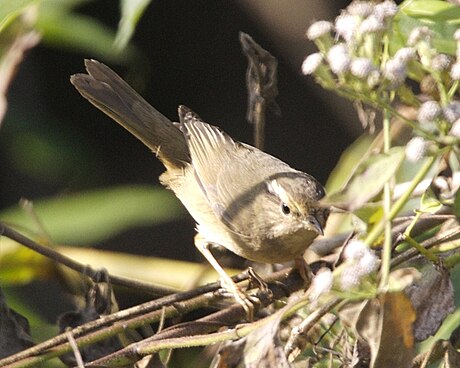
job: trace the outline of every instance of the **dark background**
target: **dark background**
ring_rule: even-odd
[[[333,93],[321,90],[312,79],[301,75],[300,68],[303,58],[316,49],[305,37],[305,30],[316,19],[333,19],[348,1],[152,1],[137,27],[133,42],[143,54],[133,63],[119,65],[103,60],[128,80],[153,105],[172,120],[176,120],[178,104],[184,104],[192,108],[206,121],[221,127],[237,140],[252,143],[252,128],[245,120],[247,96],[245,87],[246,57],[242,54],[238,37],[240,30],[248,33],[263,47],[279,60],[278,91],[277,101],[283,114],[279,117],[269,113],[266,132],[266,151],[295,167],[314,175],[324,184],[342,152],[360,133],[359,123],[348,102],[337,98]],[[9,92],[9,110],[0,130],[0,209],[15,205],[20,198],[36,199],[122,184],[142,184],[158,185],[158,176],[164,170],[158,160],[138,141],[82,98],[68,81],[71,74],[84,71],[83,58],[99,58],[91,54],[49,46],[42,43],[27,55]],[[182,221],[153,228],[136,229],[92,246],[174,258],[201,260],[193,245],[194,224],[191,218],[187,217]],[[112,1],[96,1],[79,8],[79,12],[96,17],[115,30],[119,17],[118,5]],[[36,142],[38,136],[45,142],[45,153],[33,156],[15,149]]]

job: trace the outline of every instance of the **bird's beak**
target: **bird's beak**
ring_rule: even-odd
[[[324,232],[323,227],[316,217],[312,216],[309,216],[308,219],[309,226],[310,226],[315,230],[316,230],[319,235],[324,235]]]

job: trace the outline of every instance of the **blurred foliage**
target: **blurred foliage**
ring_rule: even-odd
[[[400,6],[400,11],[395,19],[393,38],[390,46],[392,50],[396,50],[404,46],[411,31],[416,28],[426,26],[434,33],[433,38],[433,46],[440,52],[455,55],[456,49],[456,43],[453,38],[453,34],[460,27],[460,9],[455,4],[443,1],[435,0],[406,0]]]
[[[34,201],[33,206],[33,214],[40,220],[40,224],[53,243],[60,244],[92,244],[116,235],[136,226],[150,226],[177,219],[184,211],[180,203],[171,192],[159,187],[135,186],[127,186],[123,187],[107,188],[53,198]],[[14,207],[0,211],[0,220],[40,233],[41,229],[37,229],[37,223],[33,223],[35,218],[19,207]]]
[[[82,51],[90,55],[114,62],[125,63],[139,56],[139,51],[129,43],[134,31],[135,26],[150,0],[136,1],[121,1],[122,18],[117,33],[95,18],[78,14],[77,8],[92,0],[20,0],[16,1],[0,0],[0,32],[4,32],[7,27],[18,17],[31,12],[36,12],[36,30],[40,32],[43,41],[51,46],[70,49],[76,51]]]
[[[151,0],[121,0],[120,3],[121,13],[121,17],[119,26],[115,41],[114,42],[115,47],[120,50],[124,50],[128,44],[135,30],[137,24],[145,9],[150,3]]]

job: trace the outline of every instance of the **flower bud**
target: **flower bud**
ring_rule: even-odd
[[[372,89],[373,88],[381,81],[381,74],[379,69],[376,69],[370,72],[368,77],[367,80],[368,87]]]
[[[460,139],[460,119],[457,119],[453,124],[451,129],[449,133],[452,136]]]
[[[345,247],[344,251],[343,252],[343,257],[346,259],[357,260],[364,256],[364,255],[370,251],[369,247],[363,242],[358,240],[351,240]]]
[[[368,16],[373,13],[374,9],[374,4],[368,1],[364,1],[357,0],[353,1],[352,1],[350,5],[346,8],[346,12],[349,14],[357,16],[364,18]]]
[[[351,60],[346,45],[342,43],[340,43],[333,46],[329,51],[327,55],[327,59],[331,69],[335,74],[340,74],[344,73],[348,71]]]
[[[302,73],[305,75],[313,74],[321,64],[323,60],[323,57],[321,53],[314,53],[306,57],[304,61],[303,61],[301,69],[302,69]]]
[[[460,64],[457,60],[452,66],[450,71],[450,75],[452,79],[457,81],[460,80]]]
[[[373,272],[378,268],[379,262],[378,258],[364,242],[357,240],[351,240],[346,246],[343,252],[344,262],[344,268],[340,276],[340,285],[343,290],[346,290],[358,286],[361,279]]]
[[[421,41],[423,40],[430,41],[433,34],[433,33],[428,27],[424,26],[422,27],[418,27],[413,29],[410,34],[408,38],[407,43],[409,46],[414,46]]]
[[[394,58],[399,60],[405,64],[406,64],[410,61],[415,59],[416,57],[416,51],[414,48],[410,47],[405,47],[400,49],[395,53]]]
[[[431,61],[431,66],[433,70],[437,71],[441,71],[446,70],[449,66],[451,62],[451,60],[449,56],[445,54],[436,54]]]
[[[367,275],[373,272],[378,268],[379,262],[379,261],[376,255],[369,250],[359,261],[358,265],[359,271],[361,275]]]
[[[383,2],[375,5],[374,12],[374,13],[377,17],[386,18],[394,17],[397,13],[398,11],[398,7],[396,3],[391,0],[387,0]]]
[[[402,84],[405,80],[407,75],[406,65],[402,60],[398,59],[393,58],[393,59],[388,60],[384,67],[383,73],[386,79],[390,81],[393,87],[397,87]]]
[[[455,41],[460,41],[460,29],[457,29],[454,33],[453,37]]]
[[[343,38],[346,42],[350,42],[355,35],[358,25],[359,21],[359,17],[347,13],[343,13],[337,17],[336,16],[335,23],[335,30],[337,34]]]
[[[331,290],[333,282],[333,275],[330,269],[326,267],[322,267],[316,274],[312,281],[312,283],[309,289],[309,296],[310,300],[316,300],[322,295],[329,292]]]
[[[406,146],[405,153],[406,151],[406,157],[408,161],[415,163],[419,161],[425,156],[427,149],[427,144],[423,137],[415,137],[410,140]]]
[[[352,74],[358,78],[363,79],[368,77],[370,73],[376,70],[377,69],[370,59],[366,58],[356,58],[351,61],[350,70]]]
[[[418,121],[422,123],[435,121],[439,116],[441,114],[442,110],[438,103],[435,101],[431,101],[431,100],[423,103],[420,107],[418,113]]]
[[[317,21],[310,26],[307,31],[307,38],[312,41],[316,40],[317,39],[326,34],[330,33],[333,28],[333,26],[331,22],[327,21]]]
[[[453,101],[448,104],[448,105],[444,107],[442,111],[445,119],[450,123],[451,123],[455,122],[459,117],[460,119],[460,101]]]
[[[385,24],[383,20],[384,19],[373,14],[370,15],[370,16],[363,20],[359,28],[359,31],[364,34],[367,33],[373,33],[385,30]]]
[[[350,267],[348,267],[350,268],[341,273],[340,278],[340,288],[343,290],[347,290],[352,289],[358,286],[361,279],[361,275],[357,272],[356,272],[354,268]]]

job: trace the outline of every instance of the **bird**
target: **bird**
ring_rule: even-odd
[[[246,308],[247,303],[245,296],[213,256],[210,249],[213,245],[219,245],[250,261],[272,264],[301,259],[304,252],[318,235],[323,235],[330,208],[320,203],[325,194],[325,189],[313,176],[293,168],[283,161],[248,144],[236,141],[218,127],[205,122],[189,108],[182,105],[178,108],[179,122],[172,122],[152,106],[115,72],[104,64],[89,58],[85,63],[87,73],[79,73],[71,76],[71,82],[83,97],[130,132],[155,153],[167,170],[160,176],[160,182],[174,192],[196,222],[195,245],[219,275],[225,288]]]

